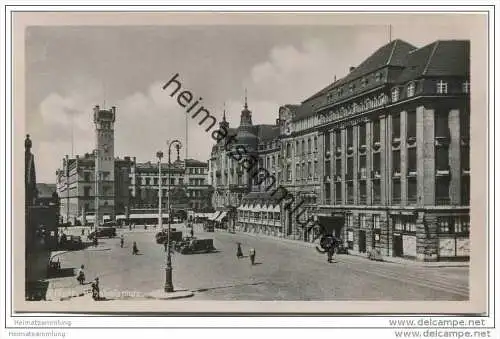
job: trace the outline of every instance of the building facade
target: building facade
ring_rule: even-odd
[[[91,223],[95,220],[97,201],[99,202],[98,209],[99,220],[114,220],[117,215],[129,215],[133,209],[139,210],[158,209],[158,164],[149,162],[139,164],[134,157],[127,156],[122,159],[114,156],[114,123],[117,109],[113,107],[109,110],[102,110],[97,105],[94,109],[94,116],[96,147],[93,152],[71,158],[67,155],[63,158],[62,167],[56,171],[56,182],[57,192],[60,198],[60,210],[61,222],[74,224],[81,223]],[[211,188],[208,184],[208,164],[191,159],[182,162],[177,158],[169,169],[167,164],[162,164],[163,201],[164,207],[167,201],[167,178],[170,171],[173,196],[173,203],[184,204],[185,208],[197,210],[209,209],[211,201],[209,194]]]
[[[438,41],[419,48],[401,40],[394,40],[378,49],[357,67],[351,67],[346,76],[333,82],[298,105],[280,106],[276,127],[278,132],[266,141],[254,132],[249,135],[239,131],[248,131],[245,105],[239,129],[229,129],[237,138],[238,143],[244,142],[259,160],[259,167],[268,170],[291,199],[276,199],[276,191],[255,181],[260,175],[243,176],[243,189],[234,201],[239,210],[236,224],[244,231],[268,232],[269,228],[260,226],[280,224],[277,230],[270,233],[283,237],[313,242],[322,227],[342,238],[351,251],[365,253],[376,251],[385,256],[398,256],[423,260],[464,259],[469,257],[470,141],[470,112],[469,41]],[[242,162],[227,161],[229,151],[219,144],[213,148],[210,166],[211,179],[216,191],[214,203],[218,206],[227,204],[227,198],[235,195],[230,189],[231,178],[224,174],[240,167]],[[279,223],[273,218],[278,215]],[[280,205],[278,214],[276,204]]]

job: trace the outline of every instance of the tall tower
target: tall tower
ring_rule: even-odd
[[[95,207],[97,216],[102,220],[103,216],[108,216],[114,220],[115,190],[114,180],[115,168],[114,145],[114,126],[116,110],[114,106],[109,110],[103,110],[97,104],[94,108],[94,119],[96,138],[95,154],[96,158],[95,166],[96,172],[96,183],[95,188],[97,197]]]

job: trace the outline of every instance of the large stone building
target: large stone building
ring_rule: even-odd
[[[60,198],[60,209],[61,221],[74,224],[78,222],[88,223],[95,220],[97,201],[99,202],[98,213],[100,220],[114,220],[117,215],[129,215],[134,209],[144,211],[150,209],[156,213],[158,205],[158,163],[137,163],[136,158],[127,156],[122,159],[114,156],[114,123],[116,116],[116,107],[106,111],[95,105],[94,112],[94,117],[96,144],[95,150],[82,156],[76,155],[73,159],[66,155],[62,163],[62,168],[56,171],[57,192]],[[178,203],[184,197],[183,201],[185,208],[197,211],[211,208],[209,193],[211,189],[207,182],[208,176],[207,168],[209,164],[190,159],[181,162],[178,158],[169,170],[167,164],[162,164],[163,196],[166,197],[168,172],[171,176],[172,189],[176,194],[172,196],[173,203]],[[96,180],[98,172],[100,180]],[[168,200],[164,199],[163,204]],[[98,196],[96,200],[96,191]]]
[[[299,105],[285,105],[280,107],[277,125],[279,133],[266,142],[255,133],[242,135],[240,139],[251,145],[268,145],[254,149],[265,169],[273,169],[273,156],[277,163],[274,178],[293,198],[293,202],[272,199],[274,191],[262,192],[262,185],[252,185],[247,181],[246,191],[261,191],[241,196],[237,224],[244,230],[263,232],[294,239],[314,240],[319,227],[304,227],[298,220],[311,220],[342,237],[351,250],[362,253],[378,250],[382,255],[410,257],[420,260],[436,260],[448,258],[467,258],[469,249],[469,193],[470,187],[469,132],[470,118],[469,41],[438,41],[420,48],[400,40],[395,40],[377,50],[357,67],[351,67],[348,74],[307,99]],[[212,152],[211,167],[215,187],[226,194],[224,171],[225,163],[223,149],[217,144]],[[270,213],[279,219],[279,229],[258,226],[276,224]],[[237,134],[245,128],[244,110]],[[279,213],[275,213],[276,203],[280,203]],[[275,155],[272,150],[274,145],[279,151]]]

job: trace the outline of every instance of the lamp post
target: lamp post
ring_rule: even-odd
[[[94,225],[95,237],[97,243],[98,232],[99,222],[99,182],[100,178],[99,163],[99,149],[95,149],[94,151],[95,159],[95,216]]]
[[[161,160],[163,157],[163,152],[159,150],[156,154],[156,155],[158,159],[158,179],[159,177],[158,183],[159,181],[158,190],[158,200],[159,204],[158,209],[158,226],[161,231],[162,229],[162,186],[161,165]]]
[[[170,188],[171,166],[171,148],[174,143],[178,153],[183,144],[178,140],[174,140],[169,142],[168,143],[168,183],[167,181],[168,189],[167,203],[168,215],[168,219],[167,242],[167,254],[166,273],[164,291],[167,292],[173,292],[174,290],[172,279],[172,274],[171,253],[170,244],[171,222],[171,209],[170,192],[171,194]]]

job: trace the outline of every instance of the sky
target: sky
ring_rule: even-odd
[[[346,75],[350,66],[356,66],[376,50],[390,41],[388,25],[368,26],[224,26],[32,26],[27,28],[25,46],[26,76],[26,131],[30,134],[33,144],[38,182],[55,183],[55,170],[61,167],[63,156],[91,152],[95,144],[92,110],[95,105],[107,108],[116,105],[115,140],[115,157],[135,156],[139,162],[154,161],[157,150],[166,151],[167,139],[179,138],[185,145],[186,114],[184,109],[161,88],[177,72],[183,88],[191,91],[195,97],[202,97],[204,106],[216,117],[220,119],[225,104],[227,118],[231,127],[237,127],[247,88],[249,106],[254,124],[274,124],[280,105],[299,103],[333,81]],[[419,48],[438,39],[472,39],[467,26],[460,24],[444,24],[437,26],[416,23],[392,26],[392,39],[403,39]],[[214,140],[193,120],[188,119],[188,157],[207,162]]]

